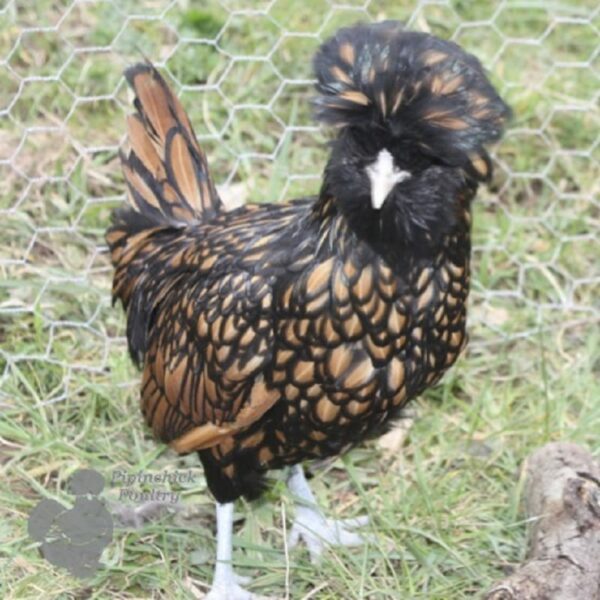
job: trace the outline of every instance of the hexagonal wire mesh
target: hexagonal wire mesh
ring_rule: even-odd
[[[599,316],[598,225],[598,90],[599,12],[594,0],[563,3],[498,1],[298,0],[210,0],[197,5],[189,1],[43,0],[28,4],[9,0],[0,11],[0,210],[2,214],[0,310],[0,382],[4,401],[22,387],[39,403],[53,403],[84,392],[91,382],[128,386],[134,373],[121,367],[125,345],[121,312],[110,309],[110,268],[102,239],[111,208],[123,200],[123,182],[115,153],[124,136],[124,115],[130,111],[130,100],[121,74],[124,67],[146,56],[160,66],[174,85],[190,113],[223,196],[230,201],[275,201],[317,191],[326,153],[325,137],[310,119],[311,56],[320,41],[343,24],[387,18],[403,19],[409,27],[452,39],[478,55],[515,111],[514,121],[503,143],[495,150],[496,176],[490,191],[482,191],[475,207],[474,286],[471,307],[472,351],[553,331],[561,339],[575,327],[597,322]]]

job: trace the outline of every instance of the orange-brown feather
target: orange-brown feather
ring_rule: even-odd
[[[136,96],[135,105],[139,112],[127,119],[130,152],[121,156],[124,173],[127,182],[140,196],[133,194],[132,205],[137,211],[156,220],[171,224],[194,222],[211,218],[222,209],[221,203],[208,171],[207,161],[198,143],[189,119],[180,103],[157,70],[151,64],[139,64],[126,71],[126,76]]]

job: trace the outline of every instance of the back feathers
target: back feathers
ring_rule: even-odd
[[[134,103],[138,113],[127,118],[128,140],[131,148],[128,155],[121,154],[122,167],[126,179],[129,203],[138,212],[155,222],[175,225],[210,218],[221,209],[221,203],[208,172],[206,157],[199,146],[191,124],[177,97],[172,93],[163,78],[151,64],[139,64],[125,71],[125,76],[136,95]]]
[[[360,24],[339,30],[336,35],[321,46],[313,61],[317,80],[316,117],[327,124],[340,128],[349,127],[370,128],[383,126],[392,137],[414,140],[423,152],[448,164],[465,168],[477,179],[484,180],[490,176],[491,166],[483,145],[499,140],[510,111],[488,80],[479,61],[455,44],[424,33],[404,31],[401,22],[387,21],[376,24]]]

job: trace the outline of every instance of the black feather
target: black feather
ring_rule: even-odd
[[[477,158],[481,158],[484,145],[499,140],[510,111],[489,81],[480,62],[455,44],[424,33],[405,31],[398,21],[386,21],[376,24],[360,24],[340,30],[321,46],[313,61],[317,79],[316,118],[338,128],[360,128],[373,134],[374,127],[383,129],[392,138],[410,140],[425,154],[452,166],[467,168]],[[490,175],[471,170],[471,175],[483,181]]]

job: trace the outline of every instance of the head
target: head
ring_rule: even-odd
[[[365,233],[372,230],[395,241],[412,241],[419,236],[434,239],[445,233],[456,223],[461,195],[471,194],[479,182],[489,180],[492,166],[484,146],[500,138],[509,110],[488,80],[478,60],[453,43],[444,41],[427,34],[404,31],[398,22],[387,21],[376,24],[361,24],[341,30],[321,47],[314,60],[319,95],[315,101],[317,118],[337,130],[325,175],[324,192],[331,195],[356,228]]]

